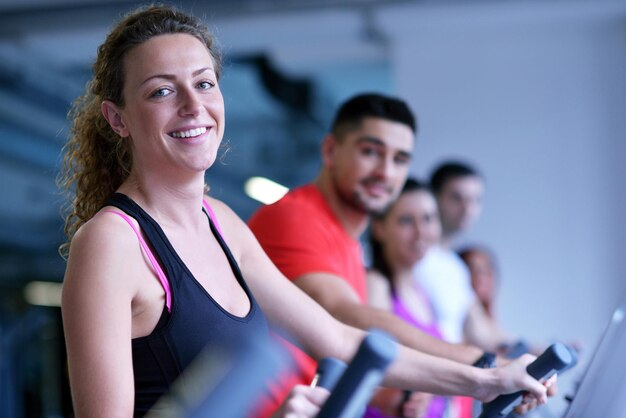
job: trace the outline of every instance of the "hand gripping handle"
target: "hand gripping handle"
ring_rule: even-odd
[[[546,380],[559,371],[567,367],[573,360],[571,352],[566,346],[560,343],[555,343],[546,349],[543,353],[527,366],[527,373],[538,380],[542,381]],[[523,390],[518,392],[502,395],[490,402],[483,405],[482,413],[478,418],[496,418],[508,415],[519,403],[525,393]]]

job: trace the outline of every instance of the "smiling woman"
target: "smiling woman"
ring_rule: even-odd
[[[275,269],[250,238],[244,223],[224,204],[204,195],[204,173],[214,163],[224,132],[224,102],[219,88],[220,60],[208,30],[192,17],[168,7],[151,7],[131,13],[116,26],[99,49],[92,80],[85,95],[75,102],[71,115],[75,123],[66,150],[65,164],[60,183],[73,194],[65,227],[69,242],[60,249],[68,258],[62,298],[63,319],[67,345],[72,394],[76,416],[107,417],[144,416],[180,375],[206,347],[234,344],[251,335],[267,336],[267,322],[259,304],[267,304],[267,297],[254,298],[251,289],[258,287],[259,278],[277,276]],[[313,414],[327,394],[321,388],[300,388],[283,404],[286,412],[306,408]],[[305,298],[296,289],[282,289],[296,301]],[[356,345],[358,333],[348,331]],[[346,333],[340,325],[331,324],[338,332]],[[220,233],[229,235],[229,248]]]

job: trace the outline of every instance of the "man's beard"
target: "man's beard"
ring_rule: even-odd
[[[358,190],[344,191],[335,177],[334,179],[335,187],[338,191],[338,195],[341,201],[353,210],[367,216],[378,216],[384,214],[392,203],[394,199],[393,197],[389,197],[388,201],[380,207],[378,205],[374,206],[368,202],[368,200],[363,198]]]

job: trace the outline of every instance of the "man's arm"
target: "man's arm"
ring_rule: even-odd
[[[466,364],[472,364],[482,355],[482,351],[476,347],[459,344],[450,344],[435,338],[417,329],[388,311],[362,304],[353,289],[341,278],[329,273],[310,273],[297,278],[293,282],[315,300],[340,321],[361,329],[377,328],[387,331],[392,335],[402,344],[425,353],[457,361]]]

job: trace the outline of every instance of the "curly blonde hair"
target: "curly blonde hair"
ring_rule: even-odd
[[[101,112],[101,102],[107,100],[124,107],[123,89],[124,85],[124,58],[129,50],[156,36],[167,34],[189,34],[204,43],[212,57],[218,79],[221,71],[221,57],[210,31],[194,17],[168,6],[149,6],[129,13],[114,27],[98,50],[96,60],[93,66],[93,79],[87,84],[85,94],[74,101],[67,117],[73,121],[69,139],[64,148],[63,164],[58,179],[58,184],[68,195],[68,203],[64,209],[66,242],[60,246],[59,251],[64,258],[69,254],[69,245],[76,231],[95,214],[129,175],[132,165],[132,156],[128,139],[119,137],[111,128]]]

